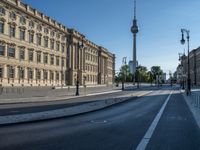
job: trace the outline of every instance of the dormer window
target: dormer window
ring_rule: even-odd
[[[0,7],[0,14],[6,15],[5,14],[5,9],[2,7]]]
[[[10,12],[10,17],[11,19],[16,20],[16,14],[14,12]]]
[[[29,27],[34,28],[34,22],[32,21],[29,22]]]
[[[25,24],[26,24],[26,19],[23,15],[21,18],[20,16],[20,23]]]

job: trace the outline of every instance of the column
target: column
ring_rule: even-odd
[[[85,71],[85,47],[83,50],[83,71]]]
[[[27,84],[28,82],[28,68],[26,67],[24,67],[24,78],[26,82]]]
[[[74,45],[71,45],[71,49],[72,47],[71,52],[71,69],[74,70],[75,68],[75,52]]]
[[[4,54],[6,58],[8,55],[8,47],[7,43],[3,46],[5,46],[5,54]]]
[[[26,47],[24,50],[25,54],[25,60],[28,60],[28,55],[29,51]]]
[[[36,68],[33,68],[33,83],[36,83]]]
[[[14,81],[16,81],[16,84],[19,79],[19,67],[18,66],[14,66],[14,71],[15,69],[14,73],[15,73]]]
[[[16,46],[15,49],[15,57],[18,61],[19,59],[19,50],[20,48]]]
[[[50,70],[47,70],[47,83],[50,83]]]
[[[41,69],[41,80],[42,82],[40,83],[44,84],[44,71],[45,70]]]
[[[3,69],[3,78],[4,82],[7,82],[8,76],[8,71],[7,64],[4,64]]]

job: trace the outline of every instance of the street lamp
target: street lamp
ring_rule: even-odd
[[[79,71],[80,73],[79,66],[79,51],[81,48],[82,50],[84,46],[83,42],[83,38],[82,37],[82,42],[80,43],[78,43],[78,47],[77,58],[77,65],[78,71],[77,69],[77,74],[76,78],[77,76],[76,83],[76,96],[79,96]]]
[[[187,80],[187,86],[186,91],[187,97],[190,93],[191,95],[191,85],[190,72],[190,68],[189,53],[189,42],[190,36],[189,35],[190,31],[186,29],[181,29],[182,37],[181,41],[180,39],[181,44],[185,44],[184,34],[185,32],[187,36],[186,39],[187,37],[188,49],[188,65],[187,63],[188,67],[188,71]]]

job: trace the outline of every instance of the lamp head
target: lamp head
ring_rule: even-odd
[[[185,44],[185,41],[183,31],[182,34],[182,39],[180,40],[181,44]]]

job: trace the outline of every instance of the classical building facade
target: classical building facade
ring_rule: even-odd
[[[190,50],[189,57],[190,70],[190,74],[191,82],[192,86],[196,85],[200,85],[200,47],[196,49],[195,49],[191,51]],[[178,77],[180,81],[181,81],[181,80],[186,82],[188,73],[188,58],[184,53],[184,55],[180,57],[180,62],[181,62],[177,68],[177,69],[179,73],[179,77]]]
[[[33,8],[25,4],[19,0],[1,0],[0,3],[0,86],[54,86],[75,85],[78,79],[80,85],[95,84],[112,84],[114,79],[115,55],[111,54],[108,50],[93,43],[84,37],[85,36],[73,29],[68,29],[68,28]]]

